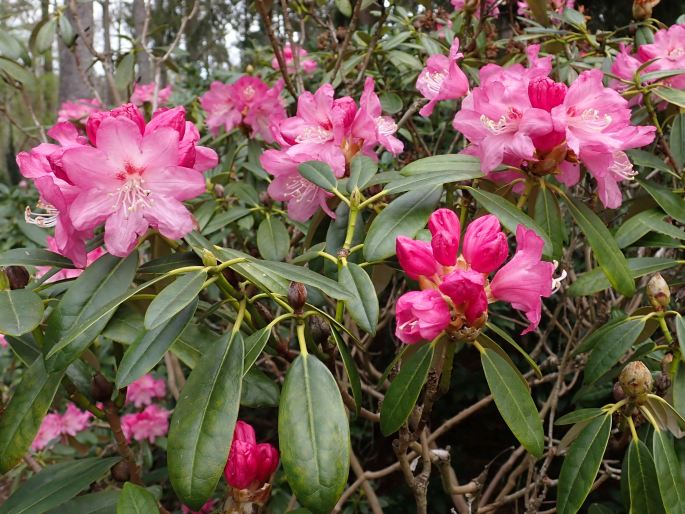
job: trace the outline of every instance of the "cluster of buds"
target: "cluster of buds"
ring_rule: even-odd
[[[634,361],[627,364],[620,373],[618,380],[617,387],[615,387],[615,396],[618,392],[623,398],[627,398],[630,403],[640,405],[644,403],[647,399],[647,395],[652,392],[653,384],[653,380],[652,373],[642,361]]]

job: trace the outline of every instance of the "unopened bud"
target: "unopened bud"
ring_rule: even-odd
[[[653,8],[660,3],[660,0],[634,0],[632,8],[633,18],[637,20],[643,20],[647,19],[651,17]]]
[[[250,64],[248,64],[245,69],[246,73],[248,74],[252,74],[254,71],[254,67]]]
[[[324,344],[328,339],[331,333],[328,323],[324,321],[321,317],[315,316],[311,316],[309,320],[310,331],[313,341],[318,344]]]
[[[206,249],[202,249],[201,256],[202,261],[205,266],[216,266],[217,264],[217,258],[214,256],[215,255]]]
[[[302,283],[296,282],[291,282],[288,293],[288,301],[290,305],[294,309],[296,313],[301,313],[304,306],[307,300],[307,291],[305,287]]]
[[[100,402],[110,401],[113,391],[113,387],[112,383],[108,381],[105,377],[98,373],[99,374],[94,375],[91,384],[91,395],[95,401]]]
[[[112,469],[111,474],[114,479],[120,482],[125,482],[129,480],[130,476],[130,471],[128,463],[124,461],[119,461]]]
[[[669,353],[665,354],[661,362],[661,369],[663,374],[669,374],[674,358],[672,353]]]
[[[618,382],[616,382],[613,387],[613,396],[615,401],[617,402],[623,400],[626,396],[621,386]]]
[[[223,185],[219,184],[215,184],[214,187],[214,191],[215,197],[219,198],[223,198],[225,195],[225,189]]]
[[[651,305],[657,310],[663,310],[664,307],[667,307],[670,302],[670,289],[667,283],[659,273],[655,273],[650,279],[646,288],[648,298]]]
[[[653,384],[653,380],[651,372],[642,361],[634,361],[627,364],[619,375],[618,381],[623,391],[628,398],[638,403],[643,403],[646,399],[646,395],[652,391]]]
[[[28,284],[30,276],[28,271],[24,267],[20,266],[9,266],[5,268],[5,272],[9,280],[9,284],[11,289],[22,289]]]

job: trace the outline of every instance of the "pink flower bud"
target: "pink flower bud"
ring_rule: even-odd
[[[463,256],[473,269],[482,273],[489,273],[497,269],[506,259],[508,255],[508,248],[505,234],[501,231],[499,221],[494,215],[486,215],[476,219],[470,223],[465,233],[462,250]]]
[[[440,286],[440,291],[450,297],[452,301],[458,309],[463,309],[467,322],[471,325],[483,315],[487,310],[488,303],[486,293],[484,287],[484,278],[483,274],[472,270],[456,270],[448,275]]]
[[[555,107],[563,103],[568,88],[565,84],[556,82],[545,76],[540,76],[530,81],[528,88],[528,94],[532,107],[542,109],[550,112]]]
[[[441,264],[445,266],[454,266],[456,263],[459,245],[460,233],[460,224],[459,219],[453,211],[443,208],[435,211],[431,216],[428,223],[429,229],[432,235],[431,245],[435,259]]]
[[[251,443],[234,438],[227,463],[224,472],[225,479],[230,486],[236,489],[245,489],[249,487],[255,479],[257,471],[258,463],[256,452],[256,445]]]
[[[142,134],[145,130],[145,120],[137,107],[132,104],[124,104],[110,111],[99,111],[90,115],[86,124],[86,131],[88,138],[93,145],[97,145],[97,133],[102,121],[108,118],[117,118],[121,117],[126,118],[134,122]]]
[[[422,291],[413,291],[406,293],[398,299],[396,306],[396,330],[395,334],[403,343],[410,344],[425,340],[430,341],[439,335],[451,322],[451,317],[449,307],[439,292],[435,290],[430,289]]]
[[[416,280],[421,276],[425,276],[429,277],[435,274],[438,270],[438,264],[433,256],[433,252],[429,243],[422,241],[413,240],[406,237],[401,236],[396,239],[396,251],[399,262],[401,266],[409,277]]]
[[[261,483],[267,482],[278,467],[279,463],[279,454],[275,447],[268,443],[262,443],[257,445],[256,449],[257,453],[257,468],[256,479]]]

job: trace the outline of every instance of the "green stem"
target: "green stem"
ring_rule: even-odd
[[[669,345],[673,343],[673,338],[671,334],[667,324],[664,316],[662,315],[658,317],[658,319],[659,325],[661,330],[664,335],[666,341]]]
[[[305,333],[305,326],[303,320],[298,320],[296,329],[298,341],[300,349],[300,353],[305,356],[308,355]]]

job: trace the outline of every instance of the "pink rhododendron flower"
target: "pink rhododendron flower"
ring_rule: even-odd
[[[89,115],[102,109],[102,104],[96,99],[87,99],[84,98],[73,101],[63,102],[59,108],[57,122],[75,121],[80,122],[84,121]]]
[[[31,445],[31,450],[38,451],[47,447],[50,442],[58,438],[61,434],[61,416],[56,413],[50,413],[44,417],[38,432]]]
[[[153,399],[158,398],[163,398],[166,394],[166,382],[162,379],[156,379],[150,374],[146,374],[129,385],[127,389],[126,401],[133,404],[139,408],[145,405],[151,404]]]
[[[283,82],[279,81],[271,88],[258,77],[243,76],[231,84],[226,84],[216,81],[210,85],[210,89],[200,97],[201,106],[207,113],[207,125],[212,135],[217,135],[222,126],[228,133],[242,123],[251,129],[251,136],[258,135],[267,142],[273,142],[272,127],[286,117],[281,94],[283,87]]]
[[[155,442],[156,438],[165,436],[168,432],[170,411],[153,404],[146,407],[143,411],[133,414],[127,414],[121,417],[121,422],[123,433],[128,441],[134,440],[139,441],[147,440],[151,443]]]
[[[89,412],[80,410],[74,405],[70,403],[63,414],[55,413],[48,414],[44,417],[38,432],[30,448],[34,451],[38,451],[47,447],[50,442],[61,436],[74,436],[86,429],[90,426],[90,420],[92,416]]]
[[[451,0],[452,5],[457,12],[467,9],[477,18],[480,18],[481,12],[480,0]],[[499,15],[500,11],[497,5],[498,0],[486,0],[486,15],[495,17]]]
[[[297,53],[300,67],[304,73],[309,74],[314,73],[317,67],[317,63],[310,58],[307,58],[308,52],[300,47],[295,46],[295,50]],[[286,43],[283,49],[283,55],[286,67],[288,73],[294,73],[295,69],[295,65],[294,52],[289,43]],[[276,70],[280,69],[278,60],[275,56],[271,62],[272,68]]]
[[[219,501],[215,499],[209,499],[197,512],[184,505],[181,506],[182,514],[212,514],[216,505]]]
[[[488,302],[505,301],[523,312],[531,323],[524,333],[536,328],[540,319],[541,297],[551,295],[555,280],[551,277],[556,265],[541,260],[543,240],[532,231],[520,225],[517,229],[517,251],[511,261],[500,268],[508,256],[508,248],[506,238],[496,217],[488,215],[476,219],[467,227],[459,256],[460,223],[455,213],[447,209],[439,209],[430,216],[429,229],[432,235],[431,243],[398,237],[396,242],[398,261],[409,277],[418,281],[421,291],[411,291],[401,296],[396,305],[396,335],[402,342],[411,344],[424,340],[432,340],[444,330],[458,331],[464,328],[481,328],[487,319]],[[488,276],[499,268],[491,283]],[[519,296],[515,291],[516,287],[522,290]],[[492,287],[496,279],[498,287]]]
[[[2,334],[0,334],[0,348],[5,349],[7,349],[9,345],[9,344],[6,339],[6,336]]]
[[[134,90],[130,98],[130,102],[135,105],[141,106],[145,103],[153,104],[154,96],[155,83],[153,82],[147,84],[143,84],[137,83],[134,88]],[[167,85],[167,86],[158,90],[157,99],[157,105],[163,105],[167,104],[172,93],[171,85]]]
[[[423,116],[430,116],[438,101],[462,98],[467,94],[469,89],[468,79],[461,69],[457,66],[457,60],[462,58],[463,54],[459,53],[459,39],[455,37],[452,43],[448,57],[440,54],[430,55],[425,67],[420,73],[415,86],[423,96],[429,100],[428,104],[422,107],[419,113]]]
[[[279,462],[278,452],[273,446],[267,443],[257,443],[253,427],[239,419],[236,425],[226,466],[224,472],[224,476],[228,484],[235,489],[259,489],[264,483],[268,481],[278,466]]]
[[[77,269],[62,269],[50,277],[45,283],[48,283],[75,278],[79,276],[83,271],[83,269],[75,268]],[[86,257],[86,268],[100,257],[106,253],[102,247],[98,247],[88,253]],[[56,253],[60,253],[55,238],[51,236],[47,236],[47,249]],[[36,278],[40,278],[53,268],[49,266],[37,266],[36,270]]]

